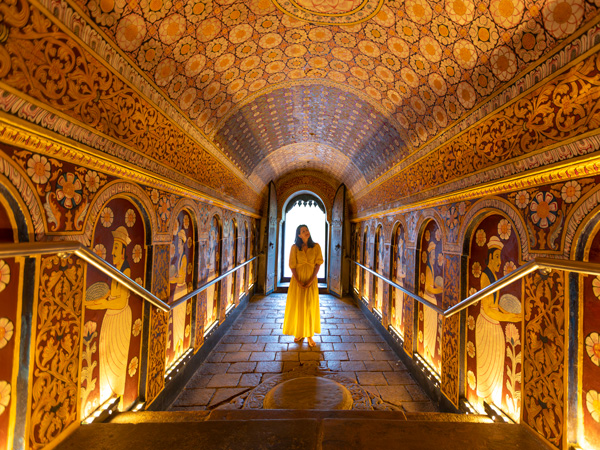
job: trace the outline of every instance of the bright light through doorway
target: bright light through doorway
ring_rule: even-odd
[[[285,245],[284,254],[285,258],[284,267],[284,277],[291,278],[292,274],[289,265],[289,256],[291,248],[295,240],[296,229],[300,224],[307,225],[311,234],[313,241],[321,246],[324,259],[326,258],[325,238],[326,220],[326,216],[317,205],[312,202],[312,207],[305,204],[295,206],[287,212],[285,219]],[[325,262],[320,268],[318,274],[318,278],[325,278]]]

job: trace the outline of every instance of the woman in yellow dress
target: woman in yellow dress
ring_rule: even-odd
[[[320,246],[312,241],[308,227],[304,225],[299,225],[296,231],[296,239],[290,253],[289,266],[292,272],[292,277],[288,291],[283,327],[283,334],[295,336],[294,342],[299,342],[307,336],[309,346],[313,347],[316,345],[312,337],[316,333],[321,333],[317,275],[320,265],[324,262]]]

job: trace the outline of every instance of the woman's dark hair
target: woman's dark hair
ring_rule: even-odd
[[[305,225],[299,225],[296,230],[296,234],[295,243],[299,250],[302,250],[303,242],[299,235],[302,227],[306,227],[307,229],[309,228]],[[313,248],[315,244],[311,237],[308,238],[307,244],[308,248]]]

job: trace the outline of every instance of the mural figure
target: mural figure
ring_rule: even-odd
[[[210,281],[218,276],[217,274],[219,269],[219,254],[218,250],[219,246],[219,240],[220,236],[218,219],[214,216],[211,223],[208,246],[207,265],[208,263],[208,277],[206,281]],[[219,283],[216,283],[207,288],[207,297],[206,318],[205,329],[209,327],[218,317],[218,307]]]
[[[132,325],[132,314],[129,305],[130,290],[116,281],[112,279],[110,288],[106,287],[107,293],[99,298],[87,301],[86,308],[94,310],[106,310],[103,320],[99,340],[99,363],[100,393],[103,400],[115,394],[122,397],[125,390],[128,356]],[[127,230],[124,226],[120,226],[112,231],[113,239],[112,254],[114,266],[126,276],[131,276],[130,266],[126,256],[126,248],[132,242]]]
[[[184,250],[187,240],[186,230],[180,229],[176,236],[176,244],[175,254],[170,266],[170,283],[175,284],[175,288],[173,298],[173,302],[183,297],[188,291],[186,279],[188,263],[186,254]],[[186,303],[184,302],[173,309],[172,313],[173,331],[173,347],[176,354],[179,354],[183,348],[185,324],[186,324]],[[173,264],[174,259],[178,262]]]
[[[404,287],[404,280],[406,276],[404,260],[404,241],[401,227],[396,230],[396,236],[395,257],[393,262],[394,266],[393,274],[394,280],[400,286]],[[394,289],[394,297],[392,305],[392,309],[391,320],[394,327],[403,334],[404,329],[403,322],[404,293],[398,289]]]
[[[432,240],[427,249],[428,254],[427,259],[427,263],[425,271],[425,285],[423,294],[423,298],[437,305],[437,301],[436,294],[442,293],[443,289],[443,282],[441,277],[436,278],[434,270],[436,259],[436,244]],[[436,341],[438,326],[438,315],[436,311],[428,307],[423,307],[424,321],[424,343],[425,353],[432,361],[435,356]]]
[[[497,405],[502,405],[502,397],[505,354],[505,339],[503,330],[500,321],[521,322],[521,315],[516,313],[509,313],[502,308],[498,299],[499,293],[497,292],[481,300],[481,310],[476,322],[477,379],[477,392],[480,399],[490,401]],[[487,244],[488,250],[486,261],[486,266],[483,270],[480,277],[482,289],[494,282],[498,279],[498,273],[501,267],[501,253],[504,245],[497,236],[491,236]]]
[[[384,244],[382,241],[382,231],[381,226],[377,229],[376,244],[376,251],[377,257],[375,271],[381,274],[384,262]],[[378,311],[382,312],[383,303],[384,287],[384,283],[382,279],[378,278],[374,286],[376,290],[375,301],[375,307]]]

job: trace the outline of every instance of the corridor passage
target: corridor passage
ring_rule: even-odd
[[[267,297],[254,295],[244,311],[197,371],[171,407],[172,411],[185,411],[241,408],[246,395],[257,386],[270,378],[290,371],[313,367],[334,372],[358,384],[375,398],[409,412],[433,412],[438,410],[411,376],[403,364],[383,339],[371,326],[360,310],[350,298],[340,299],[327,295],[320,295],[322,333],[314,337],[317,346],[311,349],[305,339],[299,344],[293,343],[293,336],[284,336],[282,331],[286,294],[273,294]]]

